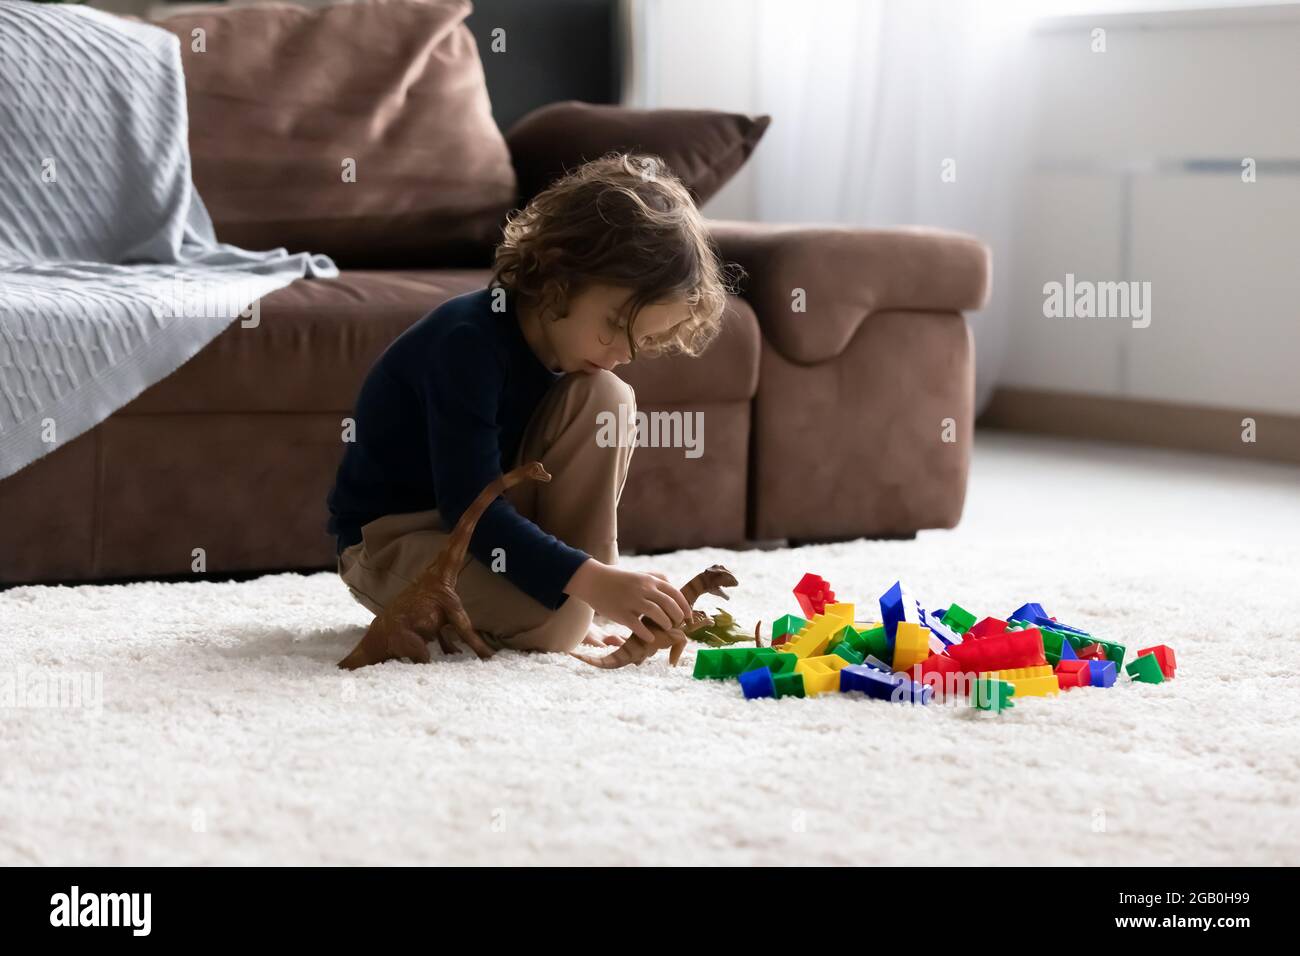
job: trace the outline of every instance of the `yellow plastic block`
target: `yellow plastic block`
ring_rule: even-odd
[[[900,622],[897,626],[895,635],[894,652],[892,667],[895,672],[906,671],[930,657],[929,637],[931,632],[916,622]]]
[[[839,603],[829,604],[825,606],[824,613],[830,617],[838,617],[842,619],[844,624],[848,625],[853,623],[854,604],[841,602]]]
[[[1040,665],[1032,667],[987,672],[989,676],[1012,683],[1015,687],[1015,697],[1038,696],[1050,696],[1059,695],[1060,691],[1059,682],[1050,665]]]
[[[790,637],[777,649],[796,654],[800,658],[816,657],[824,654],[831,637],[846,625],[840,617],[823,614],[817,614],[801,628],[797,634]]]
[[[850,662],[837,655],[823,655],[815,657],[803,658],[796,664],[795,671],[803,675],[805,696],[813,696],[820,693],[835,692],[839,690],[839,671]]]

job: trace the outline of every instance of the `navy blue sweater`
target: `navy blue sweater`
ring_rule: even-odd
[[[563,373],[552,372],[531,350],[518,323],[514,294],[507,291],[505,311],[493,312],[491,288],[453,297],[398,336],[381,355],[364,380],[355,408],[355,441],[347,444],[328,503],[331,515],[326,529],[337,536],[337,551],[361,540],[360,526],[383,515],[437,508],[449,530],[486,485],[512,466],[526,427],[542,396]],[[491,568],[494,548],[504,548],[503,577],[547,607],[555,610],[569,598],[563,591],[573,573],[590,555],[563,542],[523,516],[503,496],[498,496],[479,520],[469,546],[470,554]]]

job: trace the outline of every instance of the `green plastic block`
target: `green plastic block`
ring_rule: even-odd
[[[774,675],[794,673],[799,661],[798,655],[778,651],[766,664],[772,671]]]
[[[1126,670],[1130,677],[1135,681],[1157,684],[1164,682],[1164,675],[1160,668],[1158,660],[1153,653],[1140,656],[1128,665]]]
[[[1094,643],[1094,639],[1090,636],[1084,636],[1074,635],[1067,632],[1066,639],[1071,645],[1076,652],[1091,643]]]
[[[860,636],[865,645],[860,648],[854,648],[864,653],[864,657],[870,655],[885,661],[892,660],[887,634],[883,625],[860,632]]]
[[[1107,659],[1115,663],[1117,670],[1122,667],[1126,651],[1125,645],[1120,644],[1113,642],[1097,641],[1102,647],[1107,657]]]
[[[807,621],[793,614],[787,614],[775,621],[772,626],[771,634],[773,640],[783,636],[796,633],[806,625]]]
[[[851,626],[845,626],[847,627],[840,633],[844,635],[844,642],[856,653],[863,655],[869,652],[869,643],[860,631]]]
[[[997,712],[1014,706],[1013,698],[1015,689],[1013,683],[988,677],[982,677],[971,681],[969,701],[972,707],[982,710]]]
[[[735,677],[745,669],[757,650],[771,650],[748,647],[728,647],[726,648],[709,648],[698,650],[693,676],[698,679],[723,679]]]
[[[1063,646],[1068,643],[1068,635],[1064,632],[1040,626],[1039,629],[1042,635],[1043,644],[1045,657],[1048,663],[1054,666],[1059,663],[1062,657]]]
[[[851,664],[862,664],[865,658],[865,655],[855,650],[850,646],[848,641],[843,641],[835,647],[832,653],[846,660]]]
[[[805,697],[802,673],[790,673],[786,674],[774,674],[775,697],[779,698],[792,696],[801,698]],[[784,655],[792,657],[795,655]]]
[[[947,610],[941,619],[942,623],[957,633],[963,635],[975,624],[975,615],[954,603]]]
[[[752,649],[748,660],[744,662],[738,674],[765,667],[771,667],[776,668],[780,666],[778,659],[793,656],[782,652],[770,647]]]

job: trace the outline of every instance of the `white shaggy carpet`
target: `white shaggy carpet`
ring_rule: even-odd
[[[866,608],[898,577],[934,608],[954,600],[979,613],[1003,614],[1026,600],[1040,600],[1052,614],[1135,648],[1165,641],[1177,648],[1178,678],[1158,686],[1130,684],[1028,700],[992,719],[955,706],[907,707],[848,696],[746,703],[735,683],[698,682],[660,657],[640,668],[604,673],[565,657],[503,653],[485,664],[466,654],[421,666],[392,663],[347,675],[333,667],[368,621],[333,575],[277,575],[246,583],[12,589],[0,594],[0,671],[39,689],[43,677],[91,674],[92,690],[81,707],[49,708],[32,699],[0,707],[0,864],[310,863],[625,864],[1298,864],[1296,806],[1300,780],[1300,622],[1295,603],[1300,565],[1300,468],[980,433],[964,525],[906,542],[859,542],[776,551],[696,551],[624,560],[682,581],[716,560],[740,578],[730,608],[743,624],[797,610],[789,589],[806,569],[828,577],[839,596]]]

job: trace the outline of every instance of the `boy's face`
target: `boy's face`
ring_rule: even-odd
[[[590,285],[569,300],[569,315],[559,321],[541,323],[550,353],[549,359],[553,371],[595,373],[601,369],[611,370],[631,360],[627,331],[627,304],[633,292],[630,288],[608,285]],[[634,333],[638,348],[662,335],[690,316],[685,300],[653,304],[643,307],[635,323]]]

